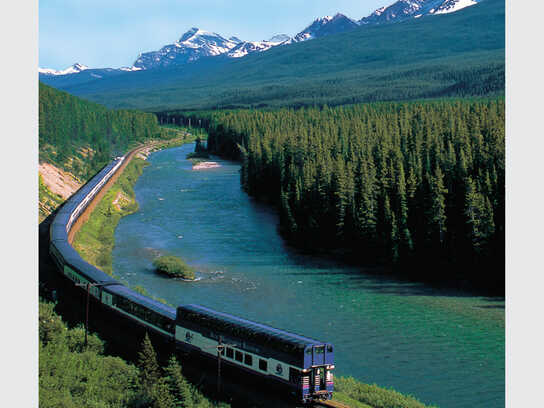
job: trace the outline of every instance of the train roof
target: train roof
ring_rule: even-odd
[[[104,272],[96,267],[86,262],[72,246],[65,240],[53,241],[54,245],[61,254],[66,264],[92,282],[101,283],[106,283],[117,282],[114,278]]]
[[[173,307],[164,304],[158,301],[154,300],[131,289],[121,284],[103,287],[105,291],[121,296],[139,304],[151,310],[169,318],[174,321],[176,318],[176,309]]]
[[[206,307],[194,304],[178,306],[178,320],[187,320],[200,326],[212,329],[219,329],[227,334],[238,338],[242,338],[258,344],[270,344],[276,346],[284,351],[290,351],[303,350],[310,346],[327,344],[320,341],[272,327],[267,325],[248,320],[226,313],[213,310]]]

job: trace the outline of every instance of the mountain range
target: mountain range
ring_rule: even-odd
[[[269,42],[285,44],[271,47],[265,52],[250,52],[242,57],[230,57],[227,52],[217,55],[203,56],[189,63],[133,71],[85,69],[76,74],[62,75],[41,75],[40,80],[54,87],[112,108],[135,109],[154,111],[257,107],[335,105],[377,101],[406,100],[443,97],[487,97],[504,95],[505,51],[505,0],[484,0],[478,4],[453,13],[442,13],[391,23],[360,25],[353,29],[304,41],[295,41],[291,38],[271,38]],[[238,43],[228,51],[238,50],[241,54],[252,45],[239,39],[222,37],[227,41]],[[182,42],[196,43],[189,35]],[[193,30],[192,36],[198,35],[199,30]],[[313,35],[320,35],[313,28]]]
[[[183,34],[178,41],[164,46],[156,51],[145,52],[139,54],[132,67],[92,69],[79,63],[60,71],[49,69],[39,68],[40,79],[54,86],[58,84],[77,83],[114,76],[125,72],[163,68],[179,67],[206,57],[242,58],[250,54],[266,51],[273,47],[311,40],[356,29],[361,26],[370,26],[394,23],[424,16],[451,13],[475,4],[482,0],[400,0],[391,5],[375,10],[372,14],[357,21],[339,13],[334,16],[326,16],[315,20],[307,27],[293,37],[283,34],[276,35],[268,40],[258,41],[243,41],[236,37],[225,38],[220,34],[207,31],[194,27]],[[71,75],[73,78],[56,80],[51,77]]]

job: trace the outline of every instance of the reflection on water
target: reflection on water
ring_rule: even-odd
[[[135,188],[140,211],[122,219],[116,231],[116,244],[113,255],[115,273],[131,285],[142,285],[151,294],[165,299],[172,304],[197,303],[312,337],[332,342],[336,345],[336,374],[353,376],[365,382],[392,387],[401,392],[412,394],[424,402],[446,407],[504,407],[504,300],[468,296],[464,293],[440,292],[421,284],[401,282],[366,273],[364,268],[341,265],[331,260],[297,253],[286,246],[277,232],[277,217],[273,210],[256,202],[241,191],[239,183],[239,165],[216,159],[222,167],[198,171],[191,171],[191,163],[185,159],[193,144],[152,154],[149,158],[151,166],[146,167]],[[173,280],[153,272],[152,259],[161,254],[173,254],[181,257],[197,269],[198,283]]]

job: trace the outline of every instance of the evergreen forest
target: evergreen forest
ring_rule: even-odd
[[[271,202],[279,207],[281,232],[292,244],[314,251],[331,251],[359,264],[387,263],[401,276],[447,281],[468,281],[498,291],[504,291],[505,121],[505,104],[502,98],[477,100],[441,100],[417,102],[360,104],[352,106],[292,109],[286,108],[274,111],[250,110],[214,111],[202,115],[203,122],[209,129],[208,147],[210,151],[242,161],[241,184],[249,194]]]
[[[87,179],[95,173],[115,156],[124,154],[130,147],[149,139],[161,137],[162,133],[155,114],[124,110],[111,110],[97,104],[73,96],[40,83],[39,88],[39,159],[50,163],[70,172],[79,178]]]

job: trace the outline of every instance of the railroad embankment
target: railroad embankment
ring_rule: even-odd
[[[94,209],[87,222],[83,224],[74,237],[73,246],[85,260],[108,274],[113,275],[111,254],[114,246],[114,231],[121,218],[138,210],[138,205],[135,199],[133,186],[147,164],[142,158],[136,157],[131,160],[117,180],[108,190]]]

